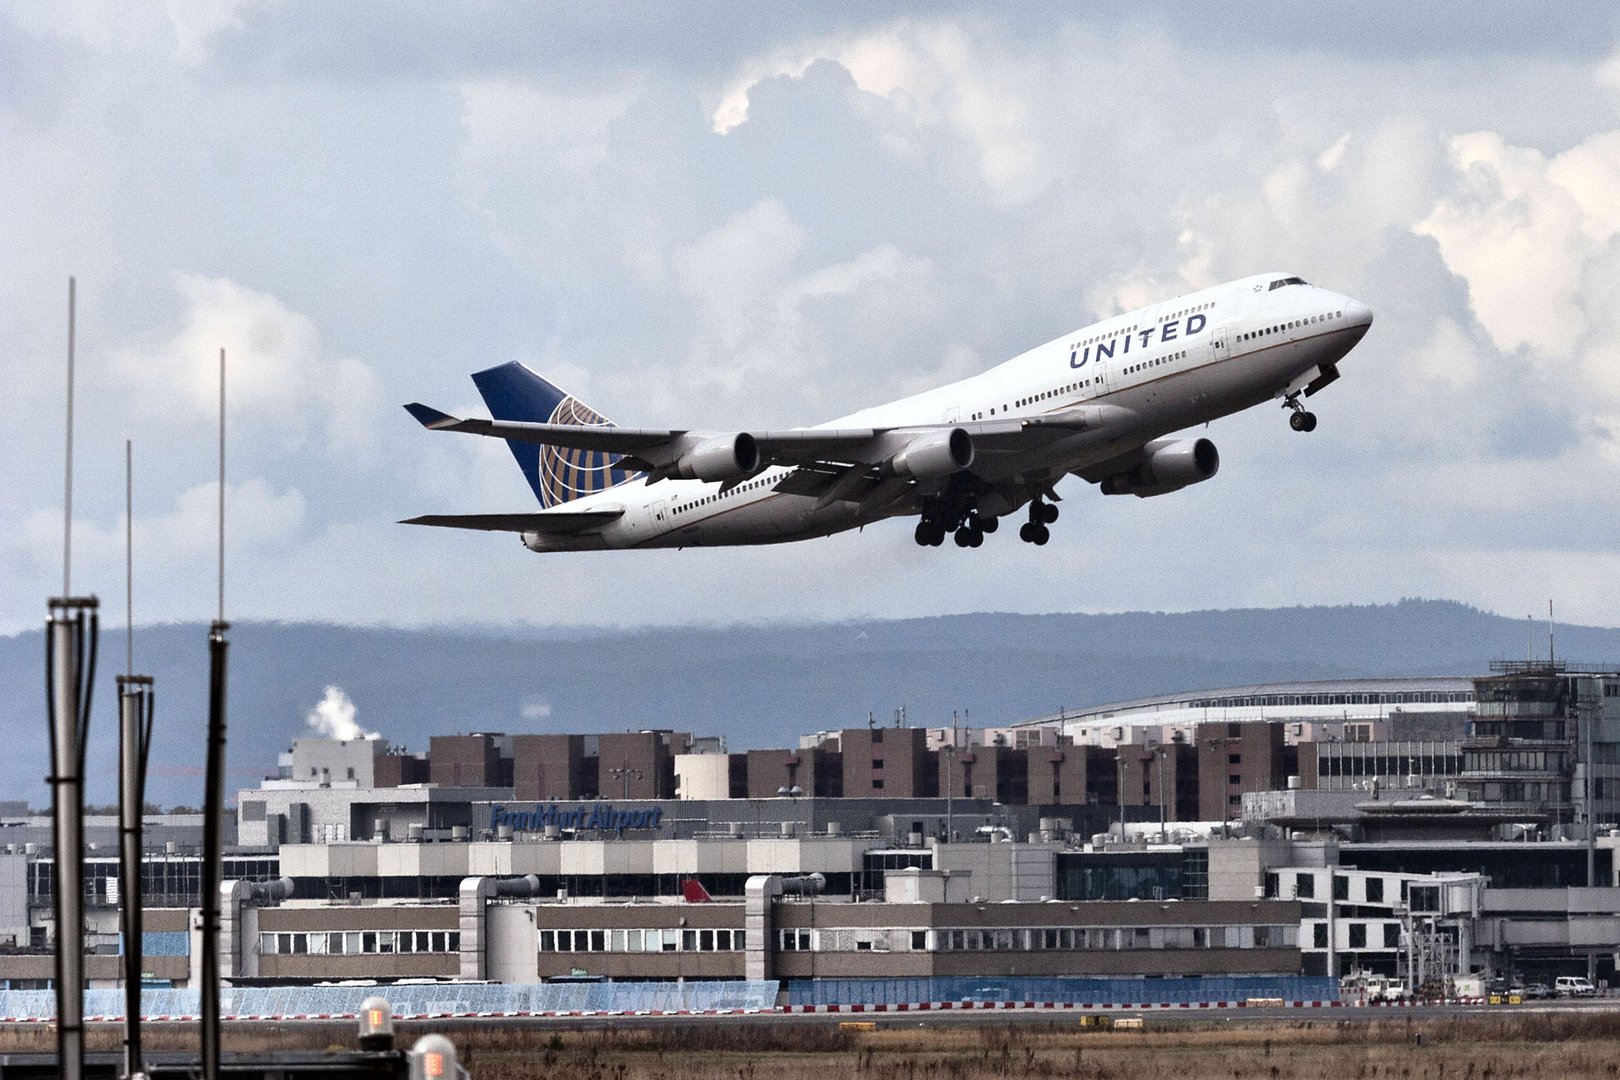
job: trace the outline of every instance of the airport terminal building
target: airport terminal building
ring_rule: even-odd
[[[354,979],[637,980],[1245,976],[1339,975],[1356,969],[1404,973],[1415,981],[1479,972],[1611,974],[1620,942],[1619,842],[1620,674],[1511,665],[1476,680],[1388,680],[1247,687],[1109,707],[1008,728],[964,732],[871,726],[810,737],[798,748],[726,753],[718,742],[668,730],[589,735],[470,734],[435,737],[424,754],[369,741],[296,740],[273,779],[239,793],[227,869],[224,965],[238,985]],[[0,885],[0,982],[15,989],[49,984],[53,869],[46,835],[24,820],[3,820]],[[180,986],[195,978],[195,818],[168,820],[148,852],[146,950],[151,979]],[[117,977],[117,867],[93,851],[87,881],[89,977],[100,986]],[[292,899],[263,903],[241,881],[290,878]]]

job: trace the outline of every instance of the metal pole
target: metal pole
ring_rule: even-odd
[[[229,625],[218,620],[211,625],[209,638],[210,670],[209,708],[205,779],[201,913],[200,999],[203,1080],[218,1080],[220,1053],[220,1000],[219,959],[220,903],[222,874],[220,821],[223,808],[223,789],[226,736],[226,663],[228,644],[224,634]]]
[[[955,761],[957,745],[957,714],[953,711],[950,743],[947,749],[946,804],[946,844],[950,843],[954,833],[953,811],[955,776]]]
[[[152,682],[151,677],[131,675],[119,677],[120,695],[120,807],[121,909],[125,959],[125,1077],[144,1076],[140,1034],[143,963],[143,888],[142,877],[144,785],[153,711]]]
[[[58,1058],[61,1075],[69,1080],[79,1080],[83,1074],[84,915],[82,886],[83,832],[83,758],[90,708],[99,628],[96,598],[62,598],[50,600],[46,660],[50,737],[53,808],[55,953]]]

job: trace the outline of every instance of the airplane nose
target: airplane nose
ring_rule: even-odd
[[[1346,297],[1344,311],[1346,321],[1350,326],[1370,327],[1374,318],[1372,311],[1368,306],[1359,301],[1352,298]]]

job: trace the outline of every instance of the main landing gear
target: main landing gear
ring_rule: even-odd
[[[918,545],[939,547],[949,534],[959,548],[979,548],[983,543],[985,535],[997,532],[1000,520],[993,515],[980,513],[977,505],[981,492],[957,492],[931,497],[924,500],[920,519],[915,529],[914,537]],[[1058,519],[1059,509],[1045,499],[1057,497],[1048,485],[1033,487],[1029,504],[1029,520],[1019,529],[1019,537],[1026,542],[1044,546],[1050,539],[1050,525]]]
[[[1049,525],[1056,522],[1059,516],[1059,508],[1043,501],[1039,491],[1029,503],[1029,519],[1020,529],[1019,535],[1021,540],[1038,546],[1046,544],[1050,539]]]
[[[1299,400],[1298,393],[1285,397],[1284,407],[1292,410],[1289,420],[1290,426],[1293,430],[1301,432],[1309,432],[1315,430],[1317,423],[1317,419],[1314,413],[1307,411]]]
[[[952,535],[956,546],[963,548],[976,548],[981,546],[985,535],[996,531],[999,523],[995,517],[980,516],[976,510],[970,510],[954,523],[950,523],[938,507],[928,507],[915,529],[914,538],[920,546],[941,546],[947,534]]]

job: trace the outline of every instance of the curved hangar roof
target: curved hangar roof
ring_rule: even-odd
[[[1333,680],[1271,683],[1189,692],[1179,692],[1070,710],[1021,723],[1017,726],[1057,726],[1066,731],[1073,727],[1110,721],[1117,725],[1181,725],[1249,720],[1376,720],[1397,712],[1451,712],[1471,710],[1475,702],[1474,680],[1469,677],[1425,677]]]

